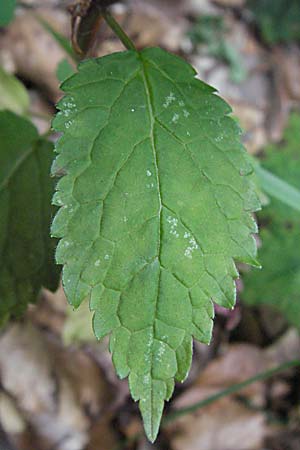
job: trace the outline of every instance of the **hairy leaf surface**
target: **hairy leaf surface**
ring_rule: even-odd
[[[45,140],[40,139],[36,129],[30,122],[10,112],[0,112],[0,208],[1,212],[0,217],[0,321],[4,322],[10,315],[17,316],[24,311],[29,302],[34,302],[41,287],[44,286],[54,290],[57,286],[59,277],[58,267],[54,261],[54,241],[50,239],[49,234],[52,213],[51,200],[54,189],[54,184],[49,175],[52,157],[53,145]]]
[[[251,234],[257,230],[250,213],[260,207],[248,178],[252,170],[239,139],[239,128],[228,116],[231,110],[225,102],[215,95],[213,89],[195,78],[195,70],[182,60],[159,49],[146,49],[140,53],[129,51],[86,62],[79,66],[79,71],[61,86],[66,93],[53,126],[64,133],[57,146],[58,155],[52,172],[64,170],[66,174],[58,183],[54,203],[61,207],[53,223],[52,234],[61,238],[57,250],[57,262],[64,264],[63,281],[68,299],[75,308],[88,296],[94,315],[94,331],[98,338],[111,334],[110,347],[117,372],[121,378],[128,376],[132,397],[139,402],[148,438],[153,441],[157,434],[164,402],[171,397],[175,380],[184,381],[189,370],[192,354],[192,337],[204,342],[210,342],[214,312],[212,300],[225,307],[233,307],[235,300],[235,279],[238,275],[234,259],[255,265],[255,243]]]
[[[245,287],[242,298],[251,305],[258,305],[267,304],[281,311],[290,323],[300,329],[300,212],[273,198],[270,198],[270,204],[259,213],[258,217],[261,224],[261,234],[262,246],[259,253],[263,268],[260,274],[253,270],[243,276]],[[288,127],[285,131],[283,145],[279,146],[273,145],[265,149],[266,158],[262,162],[264,167],[296,188],[300,189],[300,114],[293,114],[290,119]]]

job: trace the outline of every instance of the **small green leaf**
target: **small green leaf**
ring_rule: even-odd
[[[58,267],[54,264],[54,242],[49,237],[49,232],[51,217],[54,211],[50,206],[54,185],[49,176],[53,145],[39,137],[36,129],[30,122],[10,112],[2,111],[0,115],[0,208],[1,212],[0,217],[0,319],[2,323],[12,315],[17,316],[23,312],[29,302],[34,302],[41,287],[44,286],[50,289],[55,289],[58,283],[59,273]]]
[[[206,343],[210,342],[214,312],[212,301],[231,309],[235,302],[235,280],[238,276],[234,259],[256,265],[256,246],[252,234],[257,231],[251,212],[259,208],[259,203],[249,180],[252,170],[240,141],[238,126],[228,115],[231,111],[229,106],[214,93],[214,89],[196,79],[194,69],[182,60],[159,49],[146,49],[140,53],[129,51],[85,62],[79,66],[79,72],[67,80],[62,87],[67,94],[58,105],[60,110],[54,122],[55,129],[64,133],[57,145],[58,156],[53,167],[53,173],[63,171],[67,174],[58,183],[54,203],[61,207],[53,223],[52,234],[61,238],[56,253],[57,262],[63,264],[63,284],[70,303],[77,308],[88,296],[94,315],[94,332],[99,339],[110,333],[110,347],[114,364],[120,377],[128,377],[132,397],[139,402],[148,438],[153,442],[156,438],[165,400],[171,397],[175,380],[184,381],[190,367],[192,351],[192,337]]]
[[[28,110],[30,101],[29,96],[26,89],[23,84],[17,78],[12,75],[8,73],[0,66],[0,110],[7,109],[21,115],[25,114]]]
[[[260,251],[260,259],[264,269],[258,273],[254,270],[244,274],[243,278],[245,286],[242,299],[249,304],[254,305],[267,304],[281,311],[290,323],[300,329],[300,211],[287,205],[284,197],[279,200],[280,196],[270,198],[270,204],[259,213],[258,217],[261,224],[261,233],[262,247]],[[265,151],[266,156],[262,163],[263,169],[269,171],[289,183],[295,190],[300,188],[300,114],[292,114],[289,124],[285,134],[282,146],[270,146]],[[281,194],[289,195],[289,190],[283,190]]]
[[[12,20],[14,16],[14,13],[16,5],[16,0],[1,0],[0,11],[0,27],[7,26]]]

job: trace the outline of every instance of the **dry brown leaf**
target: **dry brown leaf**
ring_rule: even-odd
[[[247,450],[260,448],[267,431],[263,413],[252,411],[231,397],[225,397],[194,413],[178,419],[169,427],[170,437],[175,450]],[[211,361],[200,375],[193,387],[189,389],[176,400],[174,404],[175,408],[182,408],[204,399],[229,386],[245,380],[266,369],[268,362],[262,350],[248,344],[237,344],[228,347],[226,353]],[[261,406],[264,404],[264,384],[256,383],[244,389],[241,393],[251,399],[251,402]]]
[[[264,417],[262,413],[251,411],[228,396],[218,401],[196,413],[180,418],[173,424],[169,428],[171,442],[173,450],[247,450],[260,449],[266,433]],[[193,401],[199,400],[205,398],[209,392],[198,387],[197,397],[194,391]],[[216,390],[210,390],[211,395]],[[182,398],[180,404],[182,406]]]
[[[249,409],[232,396],[227,396],[193,413],[181,417],[177,419],[166,428],[174,450],[247,450],[260,449],[266,436],[270,433],[270,428],[266,425],[264,411],[260,412]],[[291,330],[268,349],[263,349],[247,344],[234,344],[224,348],[223,354],[212,360],[202,372],[195,383],[176,399],[173,405],[175,409],[181,409],[203,400],[228,387],[246,380],[264,371],[286,362],[300,357],[300,338],[296,330]],[[289,394],[292,387],[280,378],[267,382],[256,382],[241,390],[238,394],[247,398],[252,405],[261,408],[266,407],[266,394],[268,389],[268,400],[277,401]]]
[[[271,57],[272,67],[273,95],[270,95],[269,114],[269,120],[268,127],[270,136],[272,141],[278,142],[282,139],[283,133],[287,123],[291,109],[299,104],[300,98],[300,50],[296,44],[287,47],[277,46],[272,49]]]
[[[53,356],[42,333],[29,324],[15,324],[7,328],[0,338],[0,365],[1,383],[5,391],[14,398],[19,409],[38,435],[47,440],[52,445],[56,445],[57,450],[81,450],[88,440],[87,433],[89,423],[79,404],[72,386],[65,376],[59,376],[55,369]]]
[[[200,375],[196,383],[197,386],[202,387],[215,387],[221,389],[223,389],[231,385],[239,383],[249,378],[254,376],[258,373],[266,370],[269,364],[265,355],[261,349],[247,344],[235,344],[228,347],[224,354],[213,360],[203,371]],[[262,383],[256,383],[249,386],[241,391],[243,395],[260,397],[259,401],[260,405],[263,401],[264,387]]]
[[[22,12],[13,22],[8,28],[0,39],[0,47],[10,54],[16,68],[16,72],[26,79],[41,87],[47,93],[51,100],[55,101],[60,97],[59,84],[56,77],[56,67],[61,60],[66,57],[65,53],[50,34],[43,28],[30,12]],[[63,34],[69,27],[69,19],[67,15],[60,10],[46,9],[41,9],[37,12],[58,31]]]
[[[62,334],[66,317],[66,310],[70,307],[65,296],[62,285],[60,285],[57,291],[53,293],[45,289],[42,290],[39,301],[35,305],[29,305],[27,314],[30,320],[36,325],[41,328],[45,328],[52,334],[56,335],[60,337]]]
[[[182,14],[180,14],[180,9],[174,5],[174,1],[154,2],[142,2],[139,0],[131,2],[130,8],[120,7],[118,4],[115,10],[117,19],[124,24],[127,33],[134,38],[135,45],[139,48],[154,46],[162,46],[171,51],[178,51],[187,29],[187,22]]]
[[[0,392],[0,422],[3,428],[7,434],[22,434],[26,429],[26,424],[23,418],[20,413],[17,409],[13,400],[13,399],[4,392]]]
[[[291,328],[275,342],[267,348],[264,352],[270,362],[274,366],[282,364],[288,361],[295,360],[300,360],[300,339],[299,332],[295,328]]]
[[[55,365],[62,374],[64,374],[72,387],[75,394],[78,399],[82,409],[87,412],[89,416],[98,417],[101,413],[105,414],[112,402],[114,397],[109,385],[107,383],[101,370],[91,358],[82,350],[74,348],[69,349],[61,349],[61,351],[54,351]]]
[[[277,70],[281,71],[281,81],[283,85],[287,92],[288,97],[292,101],[300,101],[300,48],[295,44],[288,47],[276,47],[273,52],[274,64]]]
[[[225,7],[239,7],[239,8],[244,6],[246,2],[246,0],[213,0],[215,4]]]
[[[118,436],[110,422],[106,418],[105,420],[101,420],[95,423],[92,427],[90,431],[90,441],[86,449],[87,450],[112,450],[118,448]]]

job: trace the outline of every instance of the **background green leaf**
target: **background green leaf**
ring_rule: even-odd
[[[258,273],[254,270],[243,276],[245,287],[243,293],[243,300],[252,305],[268,304],[280,310],[286,317],[290,323],[300,328],[300,212],[291,208],[279,200],[271,197],[269,206],[265,207],[258,215],[261,226],[261,233],[262,247],[259,254],[263,269]],[[262,163],[263,167],[280,177],[296,188],[300,189],[300,114],[292,114],[289,124],[285,132],[283,144],[279,146],[269,146],[265,152],[266,156]]]
[[[121,378],[128,376],[132,397],[139,402],[148,438],[153,441],[157,434],[165,400],[171,398],[175,380],[182,381],[186,378],[192,358],[192,337],[206,343],[210,342],[214,312],[212,299],[220,305],[232,308],[235,302],[235,280],[238,276],[234,259],[256,265],[256,245],[251,233],[256,233],[256,225],[250,213],[260,207],[249,177],[253,170],[246,157],[240,141],[238,125],[228,116],[231,108],[214,93],[214,89],[196,79],[194,69],[182,60],[159,49],[147,49],[140,53],[129,51],[86,62],[79,66],[79,73],[68,79],[62,87],[67,94],[58,105],[60,110],[54,122],[55,130],[65,132],[55,148],[59,154],[53,167],[53,172],[65,171],[66,175],[58,182],[54,203],[61,207],[55,218],[52,229],[53,235],[61,238],[56,255],[58,263],[64,264],[63,281],[66,294],[72,305],[77,308],[88,296],[94,314],[94,331],[98,338],[111,334],[110,347],[117,372]]]
[[[8,25],[12,20],[14,16],[14,13],[16,5],[16,0],[0,0],[0,27],[2,27]]]
[[[254,17],[261,32],[263,39],[269,44],[274,44],[282,42],[288,42],[292,40],[300,40],[300,4],[299,0],[248,0],[248,4],[254,15]]]
[[[21,115],[26,113],[29,108],[29,96],[27,91],[24,85],[14,76],[8,73],[0,66],[0,110],[7,109]]]
[[[53,144],[40,138],[34,126],[27,120],[7,111],[1,111],[0,116],[0,206],[1,210],[0,223],[0,319],[3,323],[10,315],[17,316],[24,311],[28,303],[35,301],[41,285],[53,290],[57,287],[59,276],[59,268],[54,263],[54,249],[55,241],[49,238],[49,231],[51,219],[54,209],[50,205],[53,192],[54,184],[49,175],[52,158]]]

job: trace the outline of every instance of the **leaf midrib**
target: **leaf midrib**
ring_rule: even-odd
[[[154,109],[152,103],[151,85],[147,75],[146,66],[143,57],[142,53],[139,53],[139,57],[141,62],[142,68],[142,76],[144,84],[146,95],[148,107],[150,122],[151,129],[150,130],[150,137],[153,154],[153,159],[155,166],[157,186],[159,205],[159,219],[158,242],[158,259],[161,269],[161,254],[162,216],[162,212],[163,204],[161,194],[161,187],[159,173],[158,160],[155,143],[154,134],[154,128],[155,122]],[[154,403],[152,382],[153,378],[153,348],[155,331],[154,326],[155,321],[157,313],[157,308],[159,295],[160,279],[161,275],[161,271],[159,268],[159,274],[157,286],[157,290],[156,299],[154,307],[154,313],[152,329],[151,363],[151,415],[150,413],[151,421],[150,425],[151,429],[151,436],[154,437],[156,433],[155,434],[153,415],[153,403]]]

